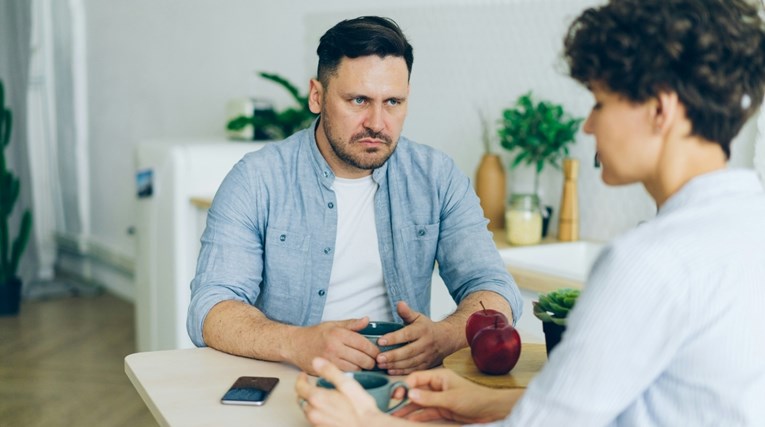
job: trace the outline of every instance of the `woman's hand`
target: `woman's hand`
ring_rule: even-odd
[[[333,384],[337,389],[333,390],[317,387],[309,382],[306,373],[301,373],[296,383],[296,389],[301,407],[307,419],[313,426],[332,427],[351,427],[358,426],[371,427],[373,419],[385,416],[377,407],[374,398],[365,391],[352,377],[348,376],[327,360],[320,358],[315,358],[312,363],[313,369],[321,376]]]
[[[445,369],[415,372],[406,378],[406,383],[411,387],[408,394],[411,404],[393,414],[408,420],[419,421],[447,420],[462,423],[478,423],[495,421],[506,417],[517,399],[521,396],[522,390],[517,389],[507,390],[488,389],[461,377],[452,371]]]

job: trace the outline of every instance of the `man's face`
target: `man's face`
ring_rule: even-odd
[[[640,182],[645,183],[650,180],[656,169],[661,151],[661,139],[655,131],[655,102],[633,103],[617,93],[611,91],[596,83],[591,89],[595,100],[595,104],[583,126],[583,131],[595,137],[597,150],[602,169],[602,178],[605,183],[611,185],[620,185]]]
[[[356,58],[343,58],[335,74],[330,76],[327,87],[323,87],[319,81],[312,79],[309,96],[309,104],[312,112],[321,114],[320,123],[316,131],[317,143],[322,154],[337,176],[345,178],[356,178],[368,175],[375,169],[383,165],[395,150],[407,112],[407,99],[409,94],[408,71],[405,60],[401,57],[387,56],[383,58],[374,55]]]

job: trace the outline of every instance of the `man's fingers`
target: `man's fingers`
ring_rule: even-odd
[[[385,362],[378,362],[378,366],[389,371],[389,375],[399,375],[406,374],[415,370],[427,369],[429,366],[429,359],[424,355],[413,355],[415,356],[404,359],[395,359],[390,356],[385,357]],[[378,360],[383,358],[381,356]]]
[[[379,348],[364,337],[355,332],[350,332],[351,336],[346,337],[345,342],[346,347],[343,352],[339,357],[357,367],[354,369],[347,369],[341,366],[341,369],[346,370],[370,369],[374,368],[376,362],[376,358],[380,353]]]
[[[332,363],[336,365],[336,367],[342,371],[347,372],[356,371],[364,368],[358,364],[348,361],[344,359],[338,359],[336,360],[331,360]],[[321,376],[320,373],[316,372],[316,376]]]
[[[342,327],[354,331],[358,331],[366,327],[369,322],[369,318],[365,316],[365,317],[358,319],[351,319],[339,321],[335,322]]]
[[[335,322],[331,325],[326,325],[327,330],[323,333],[323,350],[314,353],[313,355],[322,357],[329,360],[338,365],[340,369],[348,371],[362,369],[373,369],[376,357],[379,353],[379,348],[357,332],[348,329],[347,326],[360,320],[351,320]],[[312,366],[310,357],[306,362],[307,366]],[[362,323],[368,323],[368,319],[361,319]]]
[[[421,314],[411,309],[406,302],[400,300],[397,304],[397,311],[399,315],[406,324],[414,323],[413,322],[418,319]]]
[[[427,327],[420,323],[416,324],[410,324],[396,331],[381,336],[378,342],[381,345],[389,345],[407,343],[414,341],[426,334],[428,330]]]

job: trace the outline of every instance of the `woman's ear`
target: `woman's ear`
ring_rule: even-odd
[[[309,85],[309,94],[308,98],[310,111],[315,114],[320,114],[322,106],[323,94],[324,89],[320,81],[316,79],[311,79]]]
[[[670,129],[677,118],[679,107],[679,99],[676,92],[673,91],[669,92],[660,92],[655,99],[655,102],[653,114],[653,121],[654,131],[658,133],[665,133]]]

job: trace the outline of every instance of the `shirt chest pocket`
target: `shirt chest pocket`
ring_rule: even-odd
[[[310,264],[308,255],[310,236],[304,230],[294,229],[288,230],[268,227],[265,241],[264,256],[263,287],[262,291],[264,302],[287,301],[304,293],[302,290],[305,283],[305,274]]]
[[[401,230],[401,236],[406,248],[406,257],[414,274],[415,279],[429,279],[432,274],[434,266],[438,242],[440,222],[433,224],[416,224],[411,226],[405,227]]]

